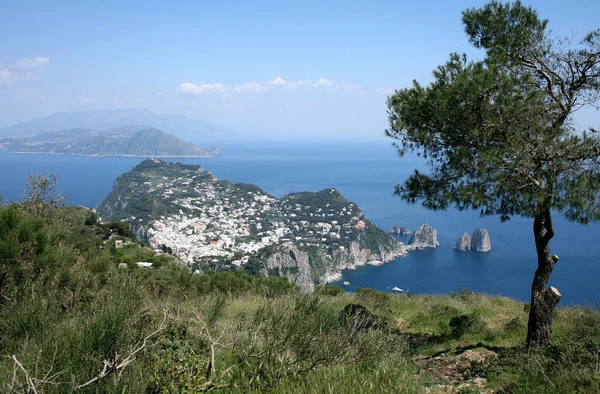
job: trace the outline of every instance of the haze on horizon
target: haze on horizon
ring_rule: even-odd
[[[387,124],[385,99],[393,90],[409,86],[414,78],[424,84],[431,80],[431,70],[446,61],[450,52],[465,52],[472,58],[480,55],[469,45],[461,23],[461,11],[480,6],[487,1],[430,1],[418,2],[375,1],[371,2],[326,2],[308,1],[299,3],[264,1],[248,3],[240,1],[212,3],[184,1],[171,4],[143,1],[69,2],[22,1],[1,5],[0,34],[3,38],[0,53],[0,127],[59,112],[92,111],[138,107],[162,114],[179,114],[215,122],[246,136],[272,138],[337,138],[362,139],[381,136]],[[581,37],[595,27],[600,10],[600,2],[593,0],[570,1],[523,1],[538,10],[540,17],[549,19],[551,28],[556,35]],[[597,126],[598,112],[588,111],[578,114],[577,121],[581,127]]]

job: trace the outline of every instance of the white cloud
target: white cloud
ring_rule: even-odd
[[[219,83],[209,84],[204,84],[198,85],[188,82],[180,84],[179,91],[186,93],[200,94],[208,92],[219,93],[227,93],[228,88],[224,85]]]
[[[91,96],[82,96],[78,98],[81,103],[93,103],[97,101],[97,100],[95,97]]]
[[[10,85],[12,83],[13,77],[12,73],[5,69],[1,69],[3,70],[0,70],[0,84]]]
[[[38,56],[34,58],[25,58],[18,61],[17,62],[17,66],[20,68],[24,69],[37,68],[46,66],[49,62],[50,60],[47,58]]]
[[[356,90],[361,89],[361,87],[360,85],[349,83],[344,81],[339,84],[339,88],[342,90]]]
[[[320,78],[317,82],[309,80],[288,81],[279,76],[269,81],[264,83],[257,83],[252,81],[237,85],[230,86],[219,83],[201,84],[196,84],[189,82],[181,83],[178,89],[180,93],[194,94],[198,95],[208,93],[219,94],[228,96],[234,93],[260,93],[278,89],[283,89],[294,90],[300,86],[307,89],[320,88],[320,89],[334,87],[349,89],[349,85],[358,90],[359,85],[352,85],[347,83],[337,84],[330,80],[325,78]]]
[[[256,93],[268,90],[268,88],[260,84],[251,81],[238,86],[234,86],[231,90],[234,92],[238,93],[247,92],[254,92]]]
[[[18,82],[25,81],[31,81],[40,79],[43,74],[43,69],[49,62],[48,58],[38,56],[34,58],[26,58],[19,60],[10,67],[4,69],[0,69],[0,85],[11,85]]]
[[[274,79],[268,82],[267,85],[275,87],[284,87],[290,89],[294,89],[298,86],[296,82],[289,82],[278,76]]]
[[[334,83],[330,80],[324,78],[320,78],[314,85],[316,87],[323,87],[327,88],[332,86]]]
[[[283,79],[279,76],[274,79],[268,82],[269,85],[284,85],[284,86],[288,84],[288,82]]]

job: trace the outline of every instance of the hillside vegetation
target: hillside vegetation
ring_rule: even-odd
[[[174,135],[166,133],[156,128],[147,128],[136,126],[129,126],[108,130],[86,129],[71,129],[48,133],[22,138],[6,138],[0,139],[0,151],[5,150],[22,153],[34,153],[63,154],[94,156],[126,156],[149,157],[212,157],[209,151],[193,144],[182,141]],[[212,148],[218,154],[224,153],[216,148]]]
[[[167,254],[158,256],[131,238],[127,228],[116,223],[100,224],[93,213],[85,208],[22,205],[0,206],[0,392],[24,393],[118,392],[151,393],[221,391],[226,392],[268,391],[277,393],[446,392],[590,393],[599,391],[598,354],[600,347],[600,314],[594,310],[575,307],[556,309],[554,341],[548,346],[527,351],[522,345],[526,334],[527,306],[514,300],[462,291],[444,296],[387,294],[364,288],[350,295],[335,287],[321,287],[313,294],[303,294],[283,277],[257,278],[241,272],[194,275]],[[137,261],[152,261],[157,268],[137,268]],[[124,248],[115,249],[114,240],[123,240]],[[128,269],[118,268],[120,262],[128,265]]]

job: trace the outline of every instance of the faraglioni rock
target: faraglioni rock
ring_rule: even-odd
[[[391,234],[408,235],[411,233],[409,229],[403,227],[397,226],[393,226],[389,229],[389,233]]]
[[[491,244],[489,234],[487,230],[482,228],[477,228],[473,233],[471,240],[471,250],[479,252],[489,252],[491,249]]]
[[[454,249],[461,251],[470,251],[471,249],[471,238],[469,234],[468,233],[464,233],[461,237],[458,238],[454,246]]]
[[[437,230],[433,229],[429,224],[423,224],[420,228],[413,233],[410,238],[408,244],[411,249],[436,248],[440,245],[437,239]]]

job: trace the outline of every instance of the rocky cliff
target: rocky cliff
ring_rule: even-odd
[[[408,235],[411,233],[409,229],[403,227],[397,226],[393,226],[389,229],[389,233],[392,234],[404,235]]]
[[[369,249],[363,249],[358,242],[352,242],[348,249],[337,251],[331,255],[321,251],[308,251],[300,249],[290,242],[281,244],[277,251],[269,256],[261,273],[262,277],[275,274],[282,276],[285,275],[294,283],[298,284],[303,291],[312,291],[315,284],[320,285],[341,279],[343,270],[352,270],[367,264],[377,265],[387,263],[398,257],[404,257],[407,253],[407,249],[403,244],[399,244],[397,249],[392,251],[380,250],[374,252]]]
[[[262,276],[267,276],[275,274],[281,276],[287,276],[290,281],[299,285],[302,290],[307,291],[312,291],[315,280],[308,253],[305,251],[299,250],[297,246],[289,242],[281,245],[278,251],[267,258],[264,269],[260,271]]]
[[[461,237],[458,238],[454,246],[455,251],[456,250],[463,251],[470,251],[471,249],[471,238],[469,234],[468,233],[464,233]]]
[[[439,246],[439,243],[437,239],[437,230],[433,229],[429,224],[423,224],[420,228],[413,233],[410,238],[408,244],[411,249],[416,250],[426,248],[435,248]]]
[[[491,244],[489,234],[487,230],[482,228],[477,228],[474,232],[471,239],[471,250],[479,252],[489,252],[491,249]]]

